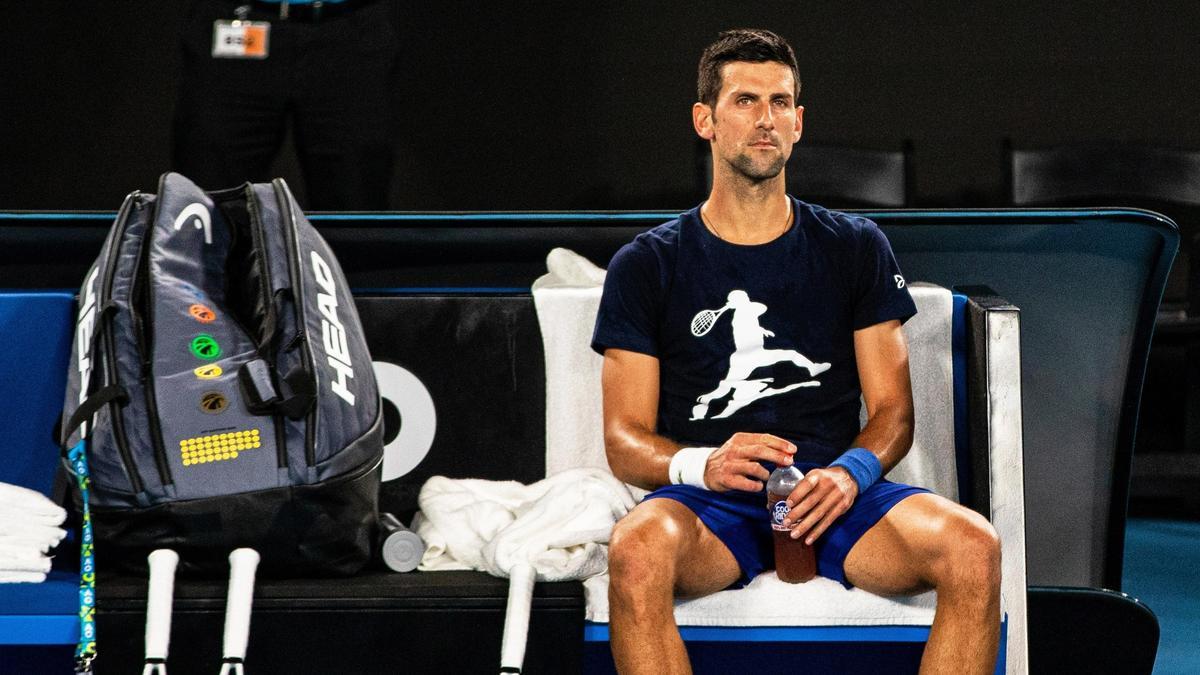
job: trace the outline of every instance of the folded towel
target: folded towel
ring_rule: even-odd
[[[66,531],[60,528],[47,528],[42,536],[32,536],[0,534],[0,550],[9,549],[18,549],[33,550],[43,553],[48,553],[53,547],[58,545],[66,535]]]
[[[865,626],[888,625],[927,626],[932,622],[936,601],[936,592],[929,591],[913,596],[882,597],[857,588],[847,590],[841,584],[823,577],[817,577],[803,584],[790,584],[779,581],[773,570],[759,575],[743,589],[723,591],[700,598],[675,601],[674,614],[678,626]],[[589,621],[605,623],[609,621],[608,586],[610,577],[606,574],[590,578],[584,582],[587,605],[585,617]]]
[[[581,256],[566,249],[556,248],[547,255],[547,273],[534,282],[532,292],[543,339],[546,380],[546,419],[555,421],[546,425],[546,473],[552,475],[572,468],[593,467],[609,470],[603,439],[601,380],[602,357],[593,352],[589,347],[602,292],[605,271]],[[636,498],[640,499],[647,493],[639,487],[627,486]]]
[[[32,522],[43,524],[58,525],[66,520],[66,511],[41,493],[31,489],[16,485],[0,482],[0,513],[24,514]]]
[[[0,571],[0,583],[40,583],[46,581],[47,573],[25,572],[8,572]]]
[[[532,290],[536,291],[543,288],[558,287],[600,287],[604,283],[606,271],[579,254],[564,248],[554,248],[547,256],[547,273],[533,282]]]
[[[0,571],[45,572],[50,571],[51,559],[39,551],[28,549],[9,549],[0,551]]]
[[[47,550],[62,541],[66,533],[62,528],[54,526],[27,522],[20,518],[9,516],[0,516],[0,537],[11,537],[18,540],[33,542],[36,548]]]

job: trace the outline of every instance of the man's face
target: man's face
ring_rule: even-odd
[[[694,110],[694,121],[699,134],[713,142],[714,162],[724,162],[742,175],[754,181],[763,181],[779,175],[801,134],[803,108],[798,107],[794,99],[795,85],[791,68],[779,62],[731,62],[722,67],[722,85],[714,108],[698,103]]]

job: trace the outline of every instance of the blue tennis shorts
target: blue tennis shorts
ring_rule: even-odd
[[[741,588],[764,570],[774,569],[774,551],[765,491],[755,492],[733,491],[720,493],[685,485],[667,485],[645,496],[646,500],[658,498],[673,499],[688,507],[731,550],[743,573],[729,588]],[[925,489],[880,479],[860,495],[848,511],[834,521],[814,545],[817,561],[817,573],[851,588],[852,584],[846,580],[843,567],[845,559],[854,544],[896,504],[908,496],[930,492]],[[801,471],[807,471],[817,466],[796,464]]]

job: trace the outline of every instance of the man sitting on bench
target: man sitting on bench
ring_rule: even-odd
[[[930,492],[879,478],[902,459],[911,445],[914,416],[906,345],[900,325],[916,311],[886,238],[872,221],[800,202],[785,193],[784,166],[802,130],[798,70],[792,48],[768,30],[726,31],[702,53],[693,122],[697,133],[712,145],[713,187],[706,203],[640,236],[614,256],[607,277],[592,346],[602,355],[605,440],[610,467],[620,479],[655,491],[616,525],[611,541],[609,603],[612,652],[621,673],[688,673],[688,658],[673,618],[673,600],[741,587],[775,562],[764,485],[773,465],[795,464],[806,476],[789,498],[791,536],[815,545],[819,575],[884,596],[937,589],[937,610],[920,668],[923,673],[991,673],[999,641],[1000,552],[996,532],[983,516]],[[866,401],[867,425],[859,430],[859,393]]]

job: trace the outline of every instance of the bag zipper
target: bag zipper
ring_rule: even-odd
[[[106,262],[106,273],[102,282],[99,307],[106,306],[111,300],[112,283],[123,237],[134,205],[142,196],[140,192],[133,192],[127,196],[118,213]],[[130,480],[130,484],[135,494],[141,494],[144,490],[144,485],[138,472],[128,445],[120,404],[116,401],[111,401],[109,407],[113,430],[113,435],[120,456]],[[112,325],[114,320],[108,319],[102,329],[105,358],[105,381],[119,386],[119,378],[117,374],[115,349]]]
[[[267,313],[266,324],[269,328],[265,333],[263,342],[258,347],[259,356],[266,358],[271,367],[272,374],[275,379],[274,386],[278,389],[280,384],[276,370],[278,359],[278,350],[272,348],[279,325],[272,290],[271,273],[267,259],[267,252],[264,229],[258,204],[252,187],[247,185],[245,193],[253,243],[260,265],[260,295]],[[286,433],[282,415],[275,413],[272,417],[275,429],[277,461],[277,468],[288,467]]]
[[[159,421],[153,373],[153,344],[152,335],[145,332],[145,326],[153,325],[153,300],[147,296],[145,319],[142,323],[141,330],[136,331],[142,348],[140,376],[147,408],[148,430],[152,446],[156,467],[163,485],[174,485],[168,464]],[[162,202],[161,198],[165,191],[165,175],[159,180],[158,195],[144,237],[138,263],[135,268],[131,286],[130,309],[134,317],[138,317],[135,307],[136,300],[132,292],[135,284],[148,282],[150,253],[153,245],[154,230]],[[151,293],[148,286],[145,293]]]
[[[284,234],[289,250],[288,262],[293,288],[293,301],[297,330],[297,334],[289,342],[288,351],[301,341],[306,341],[305,300],[303,292],[304,282],[302,277],[297,229],[290,191],[285,183],[280,179],[275,179],[272,183],[285,221]],[[314,404],[306,417],[305,426],[305,455],[307,467],[315,466],[315,431],[318,406]],[[301,363],[307,375],[312,378],[315,370],[310,343],[301,353]]]

